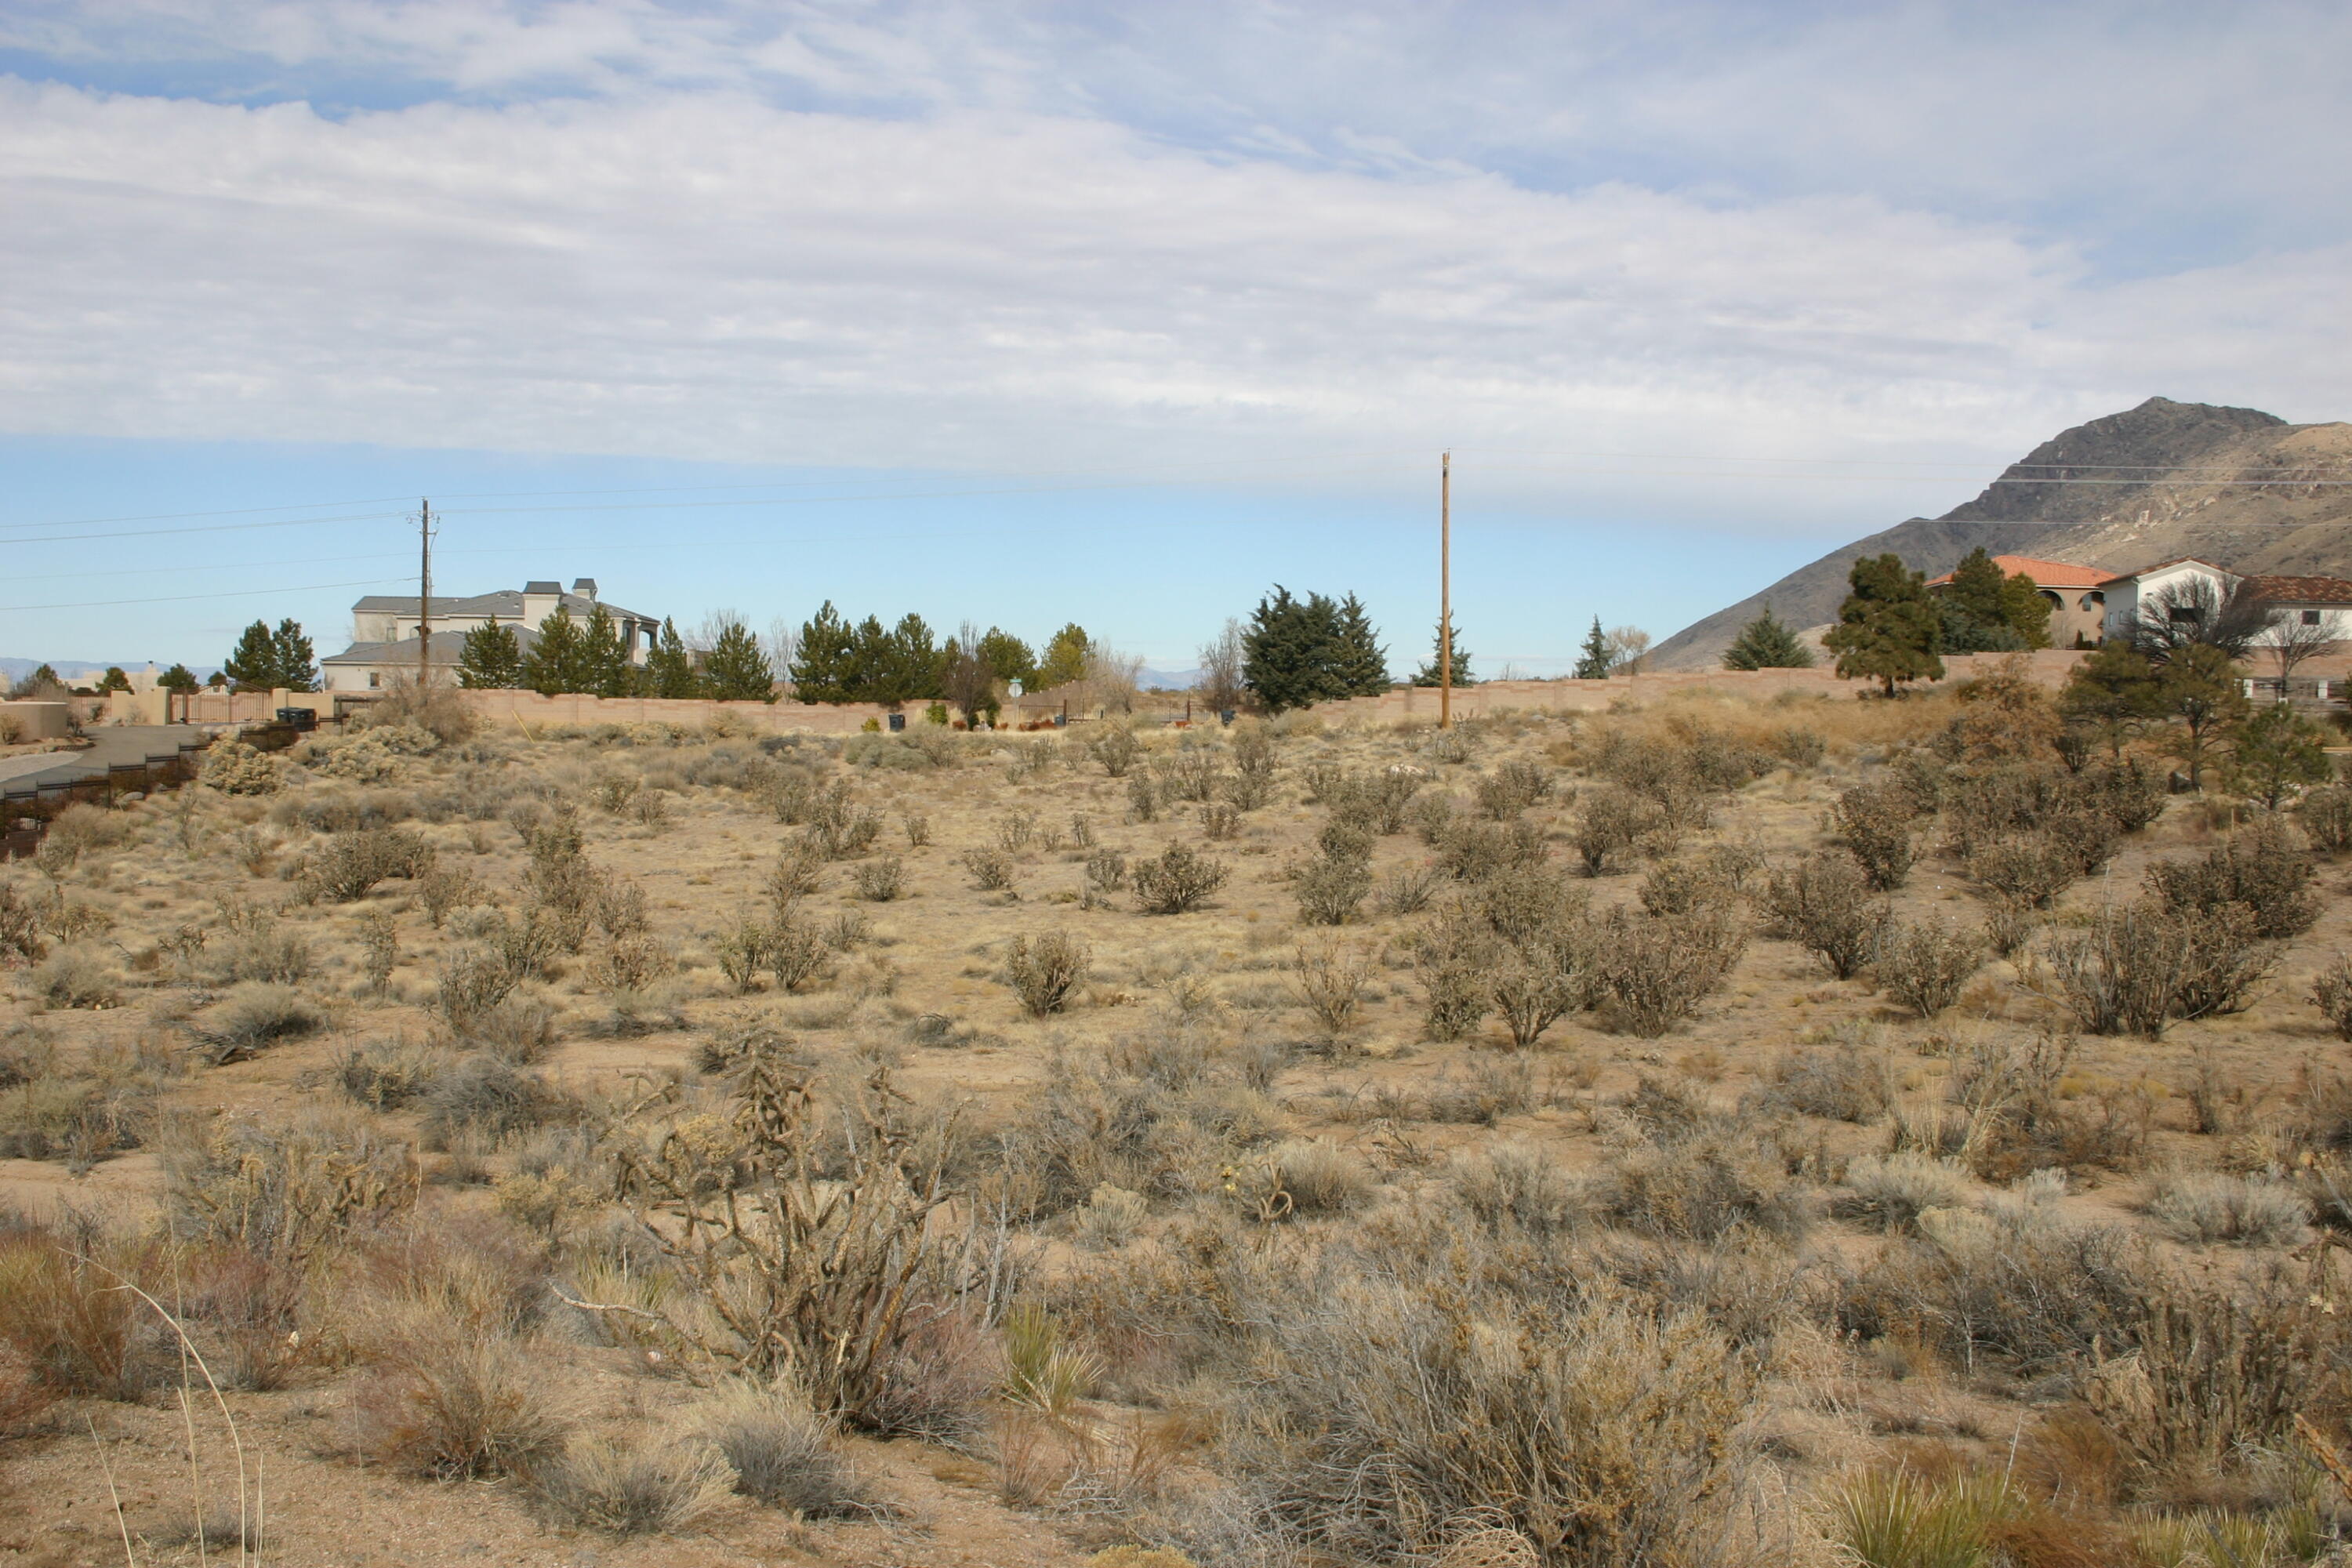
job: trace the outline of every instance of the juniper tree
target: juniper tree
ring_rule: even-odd
[[[1461,627],[1458,623],[1450,627],[1450,681],[1454,688],[1475,684],[1471,670],[1471,656],[1460,645]],[[1447,638],[1447,630],[1442,626],[1433,631],[1432,655],[1429,659],[1415,674],[1413,683],[1416,687],[1433,688],[1441,684],[1438,649]]]
[[[1885,694],[1892,697],[1898,682],[1941,679],[1945,670],[1938,656],[1941,616],[1924,587],[1924,574],[1906,569],[1898,555],[1889,552],[1856,561],[1850,573],[1850,593],[1841,608],[1839,624],[1824,637],[1824,646],[1837,655],[1836,674],[1844,679],[1874,679],[1882,682]]]
[[[654,697],[671,700],[692,699],[702,695],[702,684],[692,653],[685,645],[671,619],[666,617],[659,634],[650,648],[645,671],[646,684]]]
[[[1745,626],[1721,658],[1725,668],[1738,670],[1792,668],[1811,668],[1815,662],[1813,653],[1792,628],[1778,620],[1769,604],[1756,618]]]
[[[465,634],[458,662],[459,683],[469,689],[509,689],[522,685],[524,660],[520,641],[512,626],[494,621],[471,628]]]
[[[773,672],[755,637],[740,619],[730,617],[724,621],[704,658],[703,679],[709,695],[716,700],[775,701]]]
[[[539,626],[533,647],[524,662],[523,685],[545,696],[591,690],[585,637],[567,607],[560,605]]]
[[[1352,591],[1339,602],[1336,614],[1337,647],[1335,651],[1335,675],[1344,696],[1377,696],[1386,692],[1391,685],[1385,651],[1362,604]]]
[[[804,703],[847,701],[847,689],[856,647],[856,635],[829,599],[801,628],[794,657],[787,670],[798,700]]]
[[[1090,638],[1083,627],[1074,622],[1065,625],[1048,642],[1039,659],[1036,673],[1036,689],[1045,689],[1085,679]]]
[[[1595,615],[1588,637],[1580,647],[1580,658],[1574,668],[1573,677],[1579,679],[1603,679],[1609,675],[1612,651],[1606,635],[1603,631],[1600,617]]]

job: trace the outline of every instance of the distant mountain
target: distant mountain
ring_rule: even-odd
[[[1854,560],[1891,551],[1931,576],[1949,570],[1976,547],[2126,572],[2189,554],[2248,574],[2352,575],[2352,424],[2294,425],[2255,410],[2158,399],[2074,427],[2037,447],[1974,500],[1936,519],[1914,519],[1833,551],[1758,593],[1696,622],[1659,645],[1648,661],[1654,669],[1711,668],[1742,626],[1769,604],[1780,620],[1802,629],[1835,620]]]
[[[1197,668],[1173,671],[1166,671],[1147,667],[1139,671],[1138,683],[1139,689],[1151,690],[1186,691],[1197,685],[1202,677],[1202,671]]]

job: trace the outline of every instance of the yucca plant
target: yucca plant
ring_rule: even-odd
[[[2002,1477],[1967,1474],[1943,1482],[1933,1482],[1911,1471],[1901,1469],[1868,1471],[1843,1483],[1830,1500],[1832,1534],[1863,1568],[1990,1568],[1993,1555],[1989,1535],[1991,1528],[2018,1510],[2018,1500]]]

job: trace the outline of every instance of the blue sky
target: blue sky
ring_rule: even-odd
[[[828,596],[849,611],[996,622],[1036,638],[1069,618],[1168,668],[1272,584],[1363,594],[1406,669],[1433,620],[1436,452],[1456,451],[1456,606],[1482,668],[1560,669],[1593,614],[1664,634],[1857,532],[1952,506],[2037,439],[2152,395],[2254,405],[2298,420],[2346,415],[2352,15],[2340,5],[1031,5],[130,0],[106,5],[0,3],[0,655],[213,662],[246,620],[294,615],[338,647],[352,597],[408,580],[416,495],[446,513],[436,582],[455,592],[593,574],[614,602],[695,624],[716,606],[795,623]]]

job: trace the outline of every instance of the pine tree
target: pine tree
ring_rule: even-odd
[[[176,663],[163,673],[157,683],[162,689],[178,693],[198,690],[199,682],[184,663]]]
[[[98,684],[97,689],[101,694],[121,691],[128,692],[132,689],[129,676],[119,667],[108,667]]]
[[[940,678],[940,653],[930,628],[919,614],[909,613],[879,640],[861,700],[893,705],[936,695]]]
[[[235,691],[268,691],[279,684],[277,648],[266,623],[258,619],[245,629],[234,649],[224,662],[223,670]]]
[[[1339,603],[1336,618],[1338,685],[1343,697],[1380,696],[1391,689],[1385,649],[1379,641],[1377,632],[1358,595],[1351,592]]]
[[[1302,601],[1279,584],[1260,602],[1244,636],[1244,684],[1271,713],[1362,693],[1351,681],[1370,681],[1370,657],[1381,657],[1381,689],[1386,689],[1384,659],[1375,640],[1367,651],[1360,642],[1352,646],[1343,631],[1341,606],[1324,595],[1311,594]],[[1362,630],[1368,638],[1371,631],[1367,621]]]
[[[608,610],[600,603],[595,605],[584,627],[582,642],[583,684],[586,690],[603,698],[616,698],[630,694],[635,672]]]
[[[670,700],[691,699],[701,695],[700,681],[693,658],[671,620],[666,617],[657,640],[649,651],[646,671],[652,696]]]
[[[1039,659],[1035,676],[1035,688],[1042,690],[1081,679],[1085,677],[1087,656],[1091,641],[1084,628],[1074,622],[1066,625],[1050,639]]]
[[[803,703],[836,702],[849,700],[848,690],[856,637],[828,599],[815,616],[803,625],[793,661],[788,667],[788,677],[794,688],[796,699]]]
[[[566,607],[561,605],[540,624],[533,647],[524,663],[523,684],[544,696],[581,692],[587,689],[583,636]]]
[[[1724,668],[1738,670],[1813,668],[1815,660],[1812,651],[1798,636],[1794,630],[1779,621],[1768,604],[1757,618],[1746,625],[1722,658]]]
[[[1841,608],[1840,622],[1824,638],[1824,646],[1838,656],[1835,672],[1843,679],[1873,679],[1882,681],[1885,694],[1892,697],[1898,682],[1924,679],[1941,679],[1945,670],[1937,654],[1940,639],[1940,615],[1924,587],[1924,574],[1907,570],[1898,556],[1891,552],[1856,561],[1850,573],[1850,594]]]
[[[1020,638],[992,626],[979,642],[978,654],[1001,682],[1023,682],[1025,690],[1036,683],[1037,668],[1035,658],[1028,645]]]
[[[271,638],[278,679],[276,683],[290,691],[304,692],[315,691],[318,687],[318,670],[315,661],[313,643],[298,622],[289,618],[281,620]]]
[[[1952,652],[2012,651],[2049,646],[2048,620],[2050,605],[2030,576],[2022,574],[2006,577],[1987,551],[1980,546],[1963,558],[1938,596],[1941,651]]]
[[[465,634],[457,668],[462,687],[477,689],[511,689],[522,685],[524,662],[519,638],[511,626],[493,621],[473,627]]]
[[[1573,670],[1573,678],[1580,679],[1600,679],[1608,678],[1612,658],[1612,649],[1603,630],[1600,617],[1595,615],[1588,637],[1580,647],[1580,658]]]
[[[2235,789],[2274,811],[2304,787],[2330,782],[2335,771],[2325,749],[2329,735],[2317,724],[2282,703],[2262,709],[2240,725],[2232,746],[2231,773]]]
[[[775,700],[773,671],[753,634],[740,621],[727,621],[705,658],[703,675],[709,696],[721,700]]]
[[[1458,623],[1451,627],[1450,668],[1448,672],[1452,685],[1458,688],[1476,684],[1471,671],[1471,656],[1461,647],[1461,628]],[[1428,661],[1416,673],[1412,683],[1417,687],[1435,688],[1441,685],[1438,652],[1442,640],[1446,640],[1446,628],[1442,624],[1433,631],[1432,653]]]

